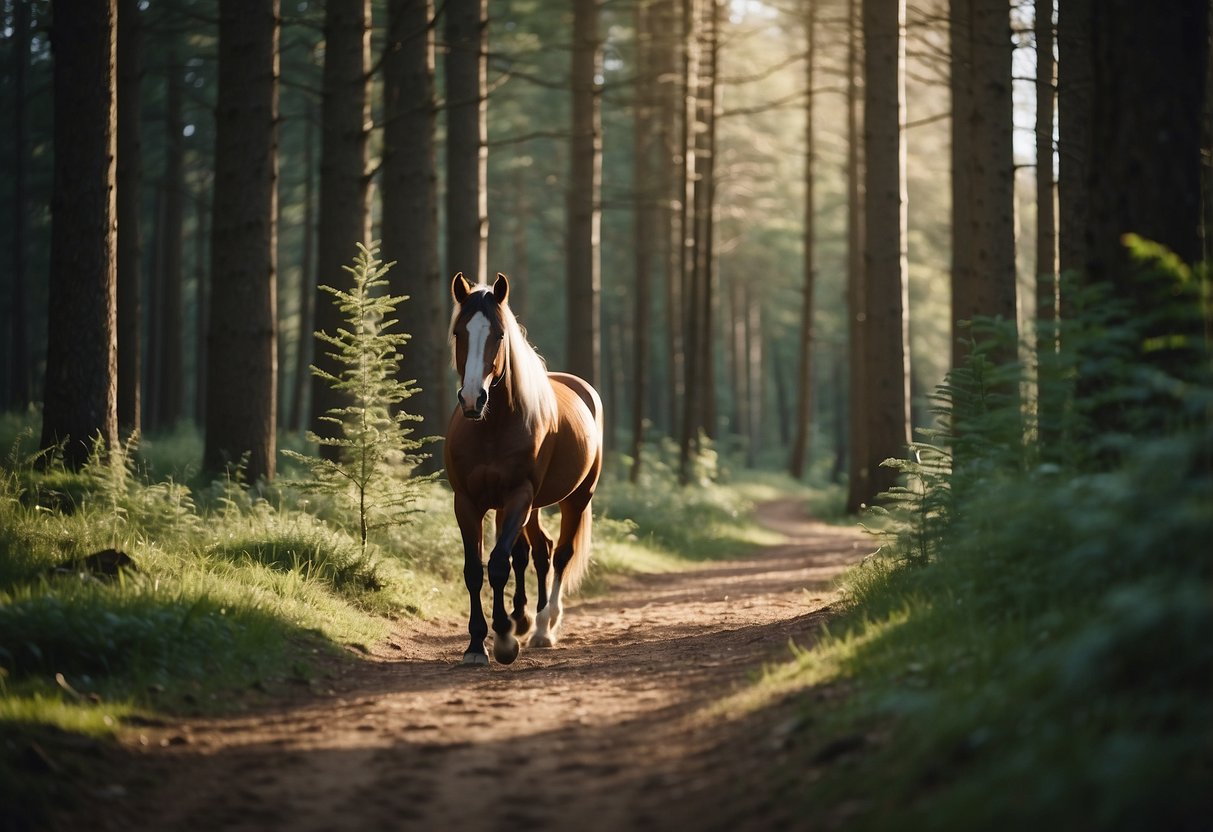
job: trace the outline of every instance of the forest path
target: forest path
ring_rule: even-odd
[[[607,596],[567,603],[562,642],[554,650],[526,650],[513,665],[466,668],[457,664],[467,643],[464,620],[411,623],[367,661],[340,665],[317,695],[302,690],[296,700],[235,717],[203,718],[135,729],[124,738],[132,761],[113,770],[115,798],[90,812],[90,826],[115,829],[180,830],[541,830],[575,826],[582,832],[641,829],[738,828],[736,794],[763,755],[764,741],[727,742],[728,732],[704,712],[768,660],[785,656],[788,642],[809,643],[835,599],[834,578],[872,549],[870,539],[854,530],[813,523],[796,500],[761,505],[759,521],[786,536],[786,541],[741,560],[708,562],[686,571],[621,578]],[[768,821],[750,816],[745,826],[770,829]],[[753,725],[740,729],[753,741]]]

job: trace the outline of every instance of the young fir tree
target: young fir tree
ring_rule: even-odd
[[[319,287],[332,295],[345,324],[333,335],[321,330],[315,333],[316,338],[333,349],[327,353],[339,373],[333,374],[312,365],[313,374],[328,383],[346,404],[331,408],[319,418],[338,427],[335,437],[322,437],[309,430],[308,441],[336,449],[336,460],[285,452],[310,468],[311,478],[297,483],[305,490],[332,495],[340,501],[348,501],[357,510],[362,546],[365,552],[369,530],[403,523],[419,485],[432,477],[408,477],[410,469],[426,457],[418,452],[424,441],[413,437],[409,423],[421,418],[406,412],[400,404],[418,391],[413,380],[401,381],[396,377],[401,348],[410,338],[409,334],[388,332],[399,321],[389,317],[407,296],[395,296],[382,292],[389,282],[384,277],[394,263],[385,264],[377,258],[378,246],[359,244],[354,266],[343,266],[353,277],[353,287],[347,292],[326,285]]]

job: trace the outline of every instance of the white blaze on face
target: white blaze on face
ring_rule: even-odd
[[[491,328],[488,318],[482,312],[478,312],[467,322],[468,349],[462,386],[459,394],[461,403],[466,410],[474,409],[479,395],[486,388],[484,372],[484,357],[486,344]]]

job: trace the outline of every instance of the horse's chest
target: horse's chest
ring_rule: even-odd
[[[471,469],[467,477],[467,484],[469,492],[478,496],[487,507],[493,507],[501,504],[505,498],[527,480],[526,473],[518,466],[495,464],[480,464]]]

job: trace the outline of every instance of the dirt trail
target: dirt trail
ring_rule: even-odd
[[[810,522],[793,500],[764,504],[760,520],[787,536],[787,542],[742,560],[710,563],[679,574],[639,576],[623,580],[605,597],[567,604],[562,642],[555,650],[525,650],[513,666],[458,667],[466,643],[465,621],[451,619],[409,626],[368,660],[343,670],[323,693],[252,715],[139,728],[124,739],[134,761],[116,768],[107,806],[92,807],[89,826],[128,830],[508,830],[577,827],[579,831],[681,828],[684,820],[703,828],[738,828],[724,810],[753,762],[721,742],[728,732],[705,723],[701,709],[731,692],[764,661],[785,655],[788,641],[809,642],[834,599],[833,578],[871,549],[870,540],[855,532]]]

